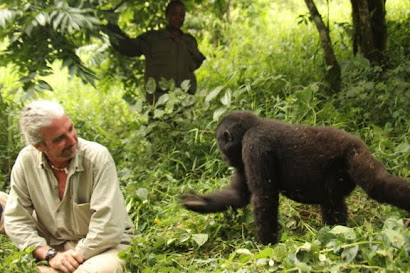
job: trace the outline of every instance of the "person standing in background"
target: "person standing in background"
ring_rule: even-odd
[[[172,79],[178,87],[185,80],[190,80],[189,94],[195,94],[197,87],[197,83],[194,71],[200,67],[206,57],[199,51],[196,39],[191,35],[182,31],[181,28],[184,22],[186,9],[184,4],[181,1],[175,0],[168,4],[165,11],[165,15],[168,23],[164,29],[148,31],[140,35],[134,39],[129,38],[117,25],[109,24],[107,26],[110,31],[109,38],[114,49],[124,55],[132,57],[144,55],[146,59],[145,62],[145,74],[144,76],[146,84],[150,77],[156,81],[156,91],[152,94],[146,94],[147,101],[154,104],[160,96],[169,91],[161,89],[159,85],[161,78],[168,80]]]

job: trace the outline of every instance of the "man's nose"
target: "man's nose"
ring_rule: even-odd
[[[76,141],[76,136],[75,132],[68,134],[68,143],[70,144],[74,144]]]

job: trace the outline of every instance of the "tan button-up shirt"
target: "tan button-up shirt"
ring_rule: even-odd
[[[67,241],[79,241],[75,248],[85,260],[121,243],[128,244],[132,236],[132,223],[126,211],[124,200],[119,185],[115,164],[108,150],[100,144],[79,138],[79,150],[76,156],[70,161],[64,198],[60,201],[58,193],[58,183],[44,155],[31,145],[24,148],[18,156],[11,174],[11,189],[5,212],[5,225],[6,233],[20,250],[30,247],[38,247],[46,245],[59,245]],[[38,225],[46,230],[49,235],[47,239],[36,230],[36,224],[32,217],[34,210],[37,217]]]

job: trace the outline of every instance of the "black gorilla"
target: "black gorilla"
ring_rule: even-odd
[[[262,119],[247,111],[238,111],[230,114],[222,120],[216,131],[218,146],[225,160],[235,168],[231,185],[221,191],[202,196],[196,195],[182,196],[182,203],[188,209],[203,213],[219,212],[231,207],[235,209],[247,206],[252,198],[257,235],[263,244],[276,243],[278,235],[278,211],[279,193],[299,202],[310,204],[320,204],[323,221],[329,225],[338,224],[346,225],[347,213],[345,199],[353,190],[357,184],[364,189],[370,197],[380,202],[385,202],[410,211],[410,183],[400,178],[390,175],[385,169],[382,164],[372,157],[361,140],[345,132],[327,127],[314,127],[286,124],[276,120]]]

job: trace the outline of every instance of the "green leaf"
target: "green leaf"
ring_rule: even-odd
[[[66,30],[70,32],[68,28],[69,28],[69,19],[70,21],[69,15],[65,14],[64,15],[60,25],[60,30],[62,34],[64,34]]]
[[[31,33],[34,27],[35,26],[31,23],[29,24],[25,27],[24,32],[29,36],[31,36]]]
[[[156,109],[154,111],[154,118],[159,119],[163,117],[165,113],[164,110]]]
[[[265,258],[260,258],[256,260],[256,264],[259,265],[263,265],[267,264],[269,260]]]
[[[45,26],[48,20],[48,14],[45,14],[41,13],[37,15],[35,19],[39,24],[39,25],[44,26]]]
[[[395,152],[402,153],[407,154],[405,153],[410,153],[410,144],[406,142],[404,142],[400,143],[395,149],[394,148]]]
[[[306,103],[310,102],[313,96],[313,89],[309,87],[306,87],[304,90],[295,92],[295,95],[298,100],[298,101]]]
[[[274,253],[274,249],[270,247],[267,247],[265,248],[256,255],[256,258],[269,258],[273,257]]]
[[[169,94],[164,94],[160,96],[156,104],[156,106],[162,105],[166,103],[169,99],[170,98]]]
[[[347,98],[354,97],[358,96],[360,94],[360,90],[356,87],[353,87],[346,92],[346,96]]]
[[[190,86],[190,80],[184,80],[181,84],[181,89],[186,92],[189,90]]]
[[[51,13],[50,18],[52,21],[52,25],[54,30],[57,30],[62,21],[62,20],[65,16],[66,15],[62,12],[58,10],[55,10]],[[54,19],[52,18],[57,17]]]
[[[184,243],[185,242],[191,238],[190,234],[186,233],[185,233],[183,234],[179,237],[179,239],[180,243]]]
[[[358,252],[359,248],[359,246],[357,245],[353,245],[355,246],[345,248],[342,253],[341,256],[343,260],[347,263],[351,263],[355,258]]]
[[[168,246],[172,244],[176,241],[176,238],[170,238],[172,239],[168,239],[166,243],[167,245]]]
[[[235,90],[233,93],[233,97],[237,99],[238,98],[244,93],[247,92],[247,88],[242,88]]]
[[[208,236],[209,238],[208,234],[193,234],[192,237],[192,239],[196,242],[199,247],[200,247],[208,241]]]
[[[223,105],[227,107],[230,107],[231,103],[232,96],[232,92],[229,88],[225,93],[223,97],[220,99],[222,100],[220,100]]]
[[[148,195],[149,193],[147,189],[145,188],[138,188],[136,194],[142,201],[146,201],[148,199]]]
[[[356,239],[356,235],[353,229],[345,226],[341,226],[340,225],[336,226],[329,231],[330,233],[341,236],[348,240],[352,240]]]
[[[382,234],[385,241],[390,245],[397,248],[397,249],[401,249],[404,245],[405,243],[405,239],[403,235],[399,232],[394,230],[389,229],[387,230],[383,230],[381,234]]]
[[[235,251],[239,254],[252,255],[252,254],[249,249],[243,248],[241,248]]]
[[[274,247],[273,258],[276,260],[281,260],[286,258],[288,254],[289,251],[285,244],[281,243],[274,245]]]
[[[0,10],[0,27],[5,28],[6,28],[8,23],[13,23],[15,19],[16,16],[21,16],[23,13],[20,11],[15,11],[7,9],[4,9]]]
[[[53,89],[47,82],[43,80],[39,80],[38,83],[39,87],[44,90],[54,91],[53,90]]]
[[[310,251],[312,246],[311,243],[307,242],[305,242],[302,246],[298,247],[298,250],[297,248],[296,252],[301,251],[308,251],[308,252]]]
[[[215,112],[214,110],[213,116],[213,120],[219,120],[220,116],[221,116],[229,109],[225,107],[222,107],[218,108]]]
[[[164,91],[167,90],[172,90],[171,87],[171,86],[175,86],[174,81],[173,79],[168,80],[163,77],[161,77],[158,83],[159,88]]]
[[[307,264],[303,262],[295,262],[295,266],[299,269],[304,272],[310,272],[312,271],[312,267]]]
[[[145,91],[149,94],[153,94],[156,90],[156,82],[154,78],[150,77],[149,77],[145,86]]]
[[[326,255],[322,254],[319,254],[318,258],[320,260],[318,261],[325,262],[327,259]]]
[[[70,25],[68,26],[72,28],[71,29],[79,30],[80,28],[79,24],[74,20],[70,20]]]
[[[220,92],[224,87],[225,86],[219,86],[215,88],[206,96],[205,101],[208,102],[214,99]]]

